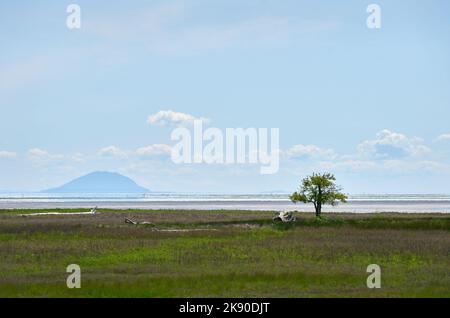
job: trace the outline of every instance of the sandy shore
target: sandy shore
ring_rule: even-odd
[[[288,201],[135,201],[82,201],[60,202],[55,201],[49,202],[29,202],[25,201],[17,202],[12,202],[4,201],[0,202],[0,209],[42,209],[65,208],[90,208],[97,206],[101,208],[120,209],[178,209],[201,210],[254,210],[258,211],[269,210],[273,211],[288,210],[313,211],[313,206],[300,204],[296,205]],[[450,213],[450,201],[354,201],[334,207],[328,207],[324,208],[324,212],[344,212],[359,213],[382,212],[430,213]]]

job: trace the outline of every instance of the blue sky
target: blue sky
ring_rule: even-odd
[[[32,191],[52,187],[94,170],[112,170],[128,175],[142,185],[156,191],[237,192],[253,192],[277,190],[290,191],[295,189],[301,177],[314,171],[331,171],[348,193],[449,193],[450,159],[450,3],[446,1],[356,1],[188,0],[176,1],[0,1],[0,190]],[[275,175],[259,175],[259,167],[250,165],[174,165],[163,148],[172,145],[170,135],[173,125],[149,125],[147,117],[167,110],[196,117],[208,118],[213,127],[263,127],[280,129],[281,170]],[[69,30],[66,26],[66,8],[71,2],[81,6],[81,30]],[[373,2],[381,6],[382,29],[368,29],[366,7]]]

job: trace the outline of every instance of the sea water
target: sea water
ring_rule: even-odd
[[[103,208],[126,209],[130,208],[141,209],[199,209],[203,210],[214,209],[267,210],[288,210],[311,211],[315,210],[312,205],[294,204],[290,201],[288,193],[241,194],[199,193],[152,193],[144,194],[114,193],[107,194],[87,193],[56,194],[40,193],[0,193],[0,209],[57,208],[89,208],[96,206]],[[348,202],[334,207],[325,207],[324,212],[398,212],[421,213],[450,213],[450,195],[403,194],[362,194],[360,195],[349,195]]]

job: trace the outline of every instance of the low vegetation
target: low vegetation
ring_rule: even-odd
[[[0,211],[0,297],[253,297],[450,297],[450,217],[444,214],[327,214],[318,218],[306,213],[296,213],[297,222],[291,224],[275,223],[271,220],[275,213],[268,211],[167,211],[100,210],[98,215],[81,215],[22,217],[17,214],[43,211],[6,211]],[[379,264],[382,270],[382,289],[368,289],[366,285],[366,269],[369,264]],[[74,263],[81,266],[81,289],[67,289],[66,284],[66,266]],[[151,222],[155,226],[133,225],[124,223],[125,217],[142,222]],[[75,210],[65,209],[51,211],[70,212]],[[165,231],[178,229],[202,231]]]

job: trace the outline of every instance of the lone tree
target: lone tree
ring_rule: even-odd
[[[336,179],[333,174],[328,173],[320,174],[313,173],[313,175],[307,177],[302,180],[302,183],[298,192],[294,192],[290,197],[291,201],[295,203],[299,202],[308,203],[313,203],[315,208],[316,217],[321,216],[322,205],[327,204],[334,206],[338,204],[338,202],[346,202],[347,197],[345,194],[341,193],[342,189],[334,183]]]

